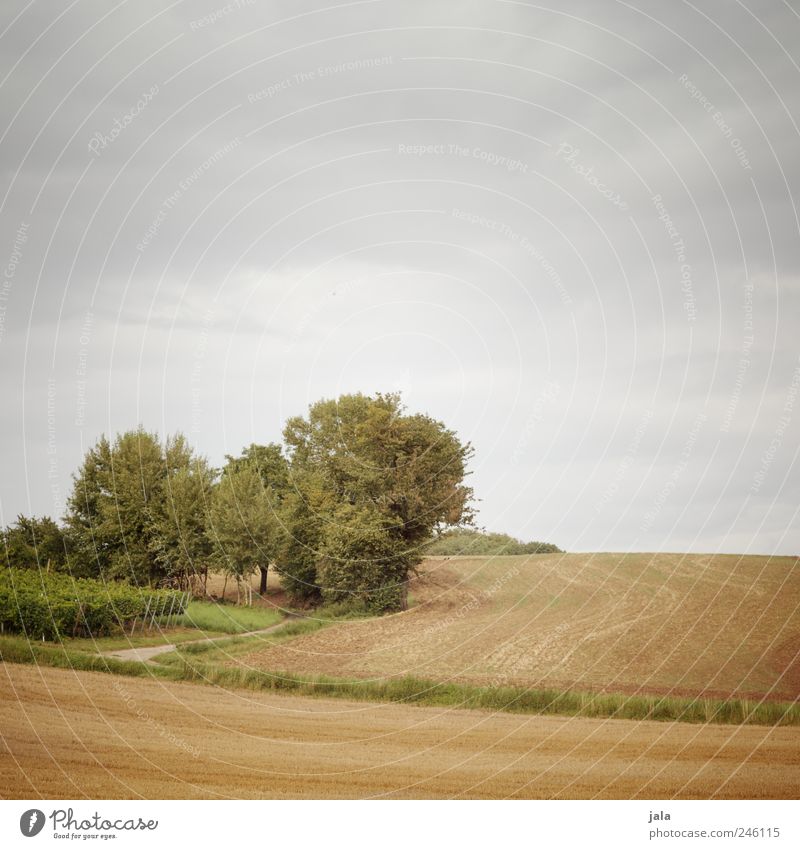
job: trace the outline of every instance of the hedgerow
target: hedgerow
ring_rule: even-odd
[[[0,573],[0,630],[23,633],[31,639],[54,640],[64,636],[100,636],[131,625],[138,620],[154,622],[164,616],[175,616],[184,612],[189,594],[170,590],[158,590],[119,583],[108,583],[91,579],[74,579],[69,575],[32,570],[2,569]]]

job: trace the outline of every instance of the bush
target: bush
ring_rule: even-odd
[[[157,618],[162,616],[180,614],[185,610],[187,595],[176,591],[132,587],[126,584],[108,583],[90,579],[74,579],[68,575],[30,570],[4,569],[0,571],[0,628],[24,634],[30,639],[54,640],[64,636],[100,636],[110,633],[140,617]]]
[[[348,603],[364,605],[369,611],[378,614],[405,607],[409,558],[403,554],[402,540],[398,540],[392,529],[377,511],[343,504],[335,515],[335,521],[328,530],[318,573],[324,602],[328,604]]]
[[[535,541],[523,542],[503,533],[488,533],[473,529],[462,528],[449,531],[438,536],[425,547],[425,554],[431,556],[456,556],[461,555],[482,556],[515,555],[557,553],[563,553],[559,547],[553,544]]]

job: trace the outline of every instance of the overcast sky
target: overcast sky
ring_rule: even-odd
[[[472,478],[483,526],[573,550],[798,553],[800,422],[800,6],[793,2],[559,2],[362,0],[358,2],[85,2],[54,4],[4,0],[0,14],[0,241],[1,523],[21,513],[60,515],[80,458],[99,436],[142,425],[163,435],[180,429],[214,465],[246,444],[279,440],[283,422],[316,400],[345,392],[401,390],[408,408],[438,417],[476,447]]]

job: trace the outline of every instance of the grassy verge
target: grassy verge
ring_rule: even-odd
[[[28,642],[25,638],[3,636],[0,640],[0,660],[11,663],[40,665],[73,670],[106,672],[135,677],[154,677],[154,672],[160,677],[175,680],[185,680],[184,674],[178,670],[160,670],[142,662],[120,660],[93,653],[78,651],[61,646]]]
[[[183,680],[198,681],[224,687],[291,693],[306,696],[472,709],[480,709],[514,713],[699,723],[774,725],[800,726],[800,705],[796,703],[762,702],[738,699],[727,700],[592,693],[516,687],[486,687],[455,683],[443,683],[412,677],[373,680],[332,678],[325,676],[304,676],[291,673],[272,673],[237,667],[223,667],[184,660],[181,666]]]
[[[186,613],[177,619],[177,625],[206,631],[231,634],[244,633],[269,627],[281,621],[282,615],[279,611],[260,607],[243,607],[227,604],[219,604],[193,600],[188,606]]]
[[[700,723],[800,726],[800,705],[796,703],[761,702],[736,699],[720,700],[598,694],[551,690],[533,690],[516,687],[489,688],[465,684],[441,683],[410,677],[386,680],[359,680],[277,673],[198,662],[187,645],[183,655],[164,665],[115,660],[92,654],[28,642],[23,638],[0,638],[0,659],[8,662],[43,665],[142,677],[155,677],[178,681],[200,682],[226,688],[240,688],[258,691],[289,693],[294,695],[486,710],[525,714],[552,715]]]
[[[214,638],[212,641],[183,646],[176,650],[156,657],[154,661],[159,664],[172,665],[180,664],[190,656],[199,658],[204,663],[227,661],[233,657],[276,645],[336,623],[348,617],[330,609],[325,609],[326,616],[317,614],[313,617],[289,620],[280,628],[268,634],[242,637],[236,636]]]
[[[145,632],[131,636],[119,635],[95,638],[64,638],[61,643],[49,643],[50,647],[61,645],[68,650],[95,652],[101,652],[186,642],[206,638],[225,636],[220,631],[204,631],[193,628],[178,627],[168,629]]]

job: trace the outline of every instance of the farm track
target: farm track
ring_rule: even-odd
[[[249,637],[267,634],[281,629],[286,623],[287,619],[266,628],[242,633],[185,641],[178,643],[107,651],[99,653],[106,657],[129,661],[152,662],[156,657],[190,645],[213,644],[232,637]],[[297,618],[295,615],[290,618]]]
[[[0,797],[9,798],[465,798],[796,798],[800,793],[800,728],[718,726],[495,714],[489,712],[360,703],[225,690],[191,684],[0,663]]]

